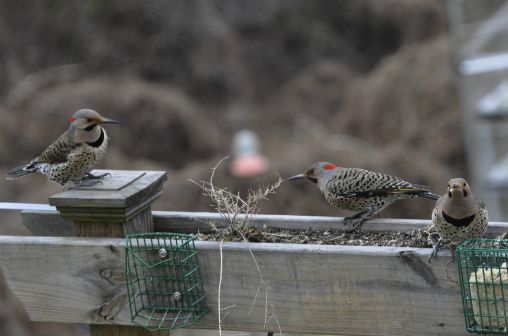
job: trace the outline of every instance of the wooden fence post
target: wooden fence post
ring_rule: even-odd
[[[151,205],[162,193],[162,187],[167,178],[166,172],[158,171],[105,171],[95,170],[94,174],[111,173],[101,183],[91,187],[81,187],[76,189],[68,190],[50,197],[49,204],[54,205],[65,219],[70,220],[74,223],[77,237],[123,237],[128,234],[147,232],[153,232],[153,218],[151,212]],[[90,326],[92,336],[120,336],[169,335],[169,332],[150,332],[140,327],[119,326],[113,325],[94,324]],[[125,292],[122,291],[108,301],[116,305],[120,301],[123,305],[128,304]],[[118,311],[118,307],[109,309],[106,304],[97,310],[106,311]],[[114,318],[114,316],[105,316],[98,311],[95,316],[107,318]],[[115,300],[116,296],[122,299]]]

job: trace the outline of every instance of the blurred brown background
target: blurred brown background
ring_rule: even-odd
[[[397,175],[416,183],[431,185],[437,193],[442,193],[446,182],[451,176],[466,175],[455,80],[450,61],[445,10],[441,1],[420,0],[408,2],[400,0],[370,1],[149,1],[12,1],[0,2],[0,108],[0,170],[5,171],[35,157],[68,126],[68,117],[79,108],[92,108],[107,116],[121,121],[122,125],[107,127],[112,140],[102,167],[112,169],[160,169],[170,172],[164,196],[157,204],[157,210],[210,211],[208,200],[201,197],[198,188],[186,180],[208,178],[211,166],[230,153],[232,137],[241,128],[253,129],[262,140],[263,152],[270,162],[270,169],[262,176],[246,180],[232,177],[226,161],[218,173],[217,183],[244,192],[248,186],[264,184],[302,171],[315,161],[330,161],[346,167],[362,167]],[[345,214],[330,207],[311,183],[284,184],[270,202],[263,203],[262,213],[337,215]],[[47,202],[47,197],[62,189],[39,175],[12,181],[0,180],[0,201]],[[423,200],[403,201],[387,210],[384,216],[428,218],[432,204]]]

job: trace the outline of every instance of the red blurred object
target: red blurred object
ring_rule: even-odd
[[[257,154],[248,154],[235,158],[231,166],[231,171],[234,176],[241,177],[253,177],[259,175],[263,173],[267,170],[268,166],[268,162],[266,158],[261,155]]]
[[[261,144],[259,139],[255,132],[245,129],[237,132],[233,139],[232,152],[233,150],[234,160],[231,165],[231,171],[234,176],[244,178],[257,176],[265,172],[268,167],[268,160],[260,154]]]

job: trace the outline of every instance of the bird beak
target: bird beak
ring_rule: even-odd
[[[120,124],[120,122],[110,119],[106,118],[103,118],[99,121],[103,124],[105,123]]]
[[[286,181],[290,181],[302,179],[307,178],[307,175],[303,174],[299,174],[294,176],[293,176],[286,179]]]
[[[459,187],[461,186],[457,184],[452,184],[448,189],[449,198],[450,196],[451,198],[453,194],[454,196],[455,197],[465,197],[467,196],[467,192]]]
[[[449,189],[449,191],[451,191],[455,190],[460,189],[460,186],[457,184],[455,183],[451,185]]]

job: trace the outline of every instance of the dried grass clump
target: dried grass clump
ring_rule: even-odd
[[[209,180],[197,182],[193,180],[189,180],[199,186],[203,192],[203,195],[209,197],[212,201],[212,206],[220,215],[227,224],[223,227],[219,227],[214,223],[208,223],[219,232],[218,240],[220,240],[220,262],[218,294],[218,326],[219,336],[222,336],[222,329],[223,321],[229,313],[229,309],[237,305],[222,308],[221,303],[221,290],[223,275],[223,244],[224,240],[234,240],[236,236],[241,238],[244,242],[248,243],[246,236],[250,228],[250,224],[254,215],[259,212],[259,208],[258,203],[262,200],[267,200],[270,194],[274,194],[276,189],[282,184],[283,180],[279,177],[278,181],[268,186],[263,186],[256,189],[250,189],[246,199],[242,198],[239,193],[235,194],[226,188],[221,188],[214,185],[214,178],[216,170],[227,157],[219,161],[213,169]],[[258,274],[259,279],[259,283],[249,311],[249,317],[255,306],[258,296],[263,295],[265,304],[264,327],[273,319],[278,329],[278,333],[282,335],[282,330],[277,317],[274,306],[269,295],[270,289],[268,284],[264,278],[257,260],[249,245],[249,251]],[[224,310],[225,312],[224,316],[221,315]],[[264,295],[259,293],[263,291]]]
[[[214,185],[214,179],[216,170],[219,166],[227,157],[219,162],[213,169],[209,180],[197,182],[193,180],[189,180],[201,188],[203,195],[209,197],[212,201],[211,206],[218,212],[227,225],[218,227],[215,223],[209,223],[217,232],[217,236],[218,240],[224,240],[228,241],[237,240],[236,238],[240,238],[244,241],[249,241],[246,237],[249,231],[253,216],[259,212],[259,208],[258,203],[263,200],[268,200],[268,196],[275,193],[275,190],[281,185],[283,181],[281,177],[274,183],[267,186],[261,186],[256,189],[249,189],[248,194],[246,198],[242,198],[240,193],[233,193],[225,187],[221,188]]]

